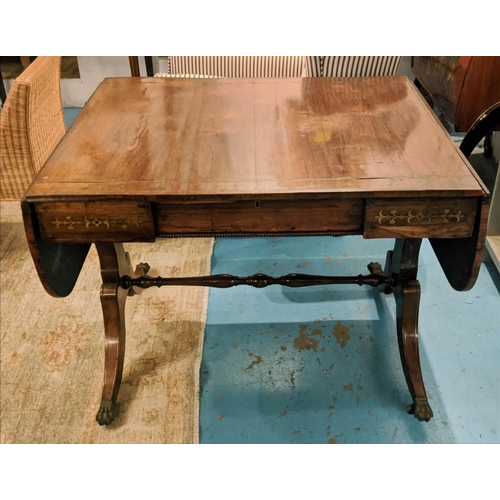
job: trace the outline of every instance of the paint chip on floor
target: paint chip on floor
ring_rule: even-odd
[[[293,344],[294,348],[301,350],[312,350],[316,353],[318,345],[318,340],[311,337],[306,333],[305,333],[307,329],[307,325],[301,324],[299,327],[299,336],[294,339]]]
[[[250,370],[248,369],[253,369],[254,366],[260,364],[262,361],[262,357],[260,356],[256,356],[256,359],[252,361],[252,362],[246,369],[245,367],[245,371]],[[252,355],[253,357],[253,354]]]
[[[342,325],[340,321],[337,321],[337,322],[332,333],[332,334],[336,339],[338,344],[339,343],[341,347],[341,348],[345,348],[350,338],[349,331],[349,327],[345,326]]]

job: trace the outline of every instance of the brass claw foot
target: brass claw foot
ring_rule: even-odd
[[[102,401],[98,412],[96,418],[96,420],[100,426],[106,425],[110,425],[115,419],[118,414],[118,406],[111,401]]]
[[[136,271],[135,269],[136,274],[142,275],[143,276],[147,274],[150,270],[151,269],[149,264],[147,263],[139,263],[136,267]]]
[[[424,421],[428,422],[433,416],[433,412],[428,402],[427,398],[415,397],[413,404],[407,406],[407,412],[414,415],[420,422]]]
[[[371,263],[367,265],[367,267],[370,272],[370,273],[379,275],[383,274],[383,272],[381,266],[378,262],[371,262]]]

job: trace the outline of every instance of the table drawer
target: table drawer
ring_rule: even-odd
[[[42,240],[56,242],[72,242],[87,243],[107,241],[117,242],[138,241],[155,241],[155,232],[151,204],[147,202],[121,201],[91,201],[87,202],[42,202],[34,204]]]
[[[256,200],[238,201],[233,203],[181,204],[157,203],[156,210],[158,230],[160,234],[227,233],[249,232],[253,233],[264,232],[309,232],[346,231],[361,230],[362,224],[362,200],[355,199],[329,200]]]
[[[474,224],[478,203],[477,198],[418,198],[409,200],[393,199],[368,199],[365,205],[364,228],[363,234],[365,238],[393,238],[404,237],[427,238],[457,238],[471,236]]]

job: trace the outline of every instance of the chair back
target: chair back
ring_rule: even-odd
[[[16,79],[7,96],[0,118],[0,199],[5,200],[20,200],[33,179],[66,132],[62,106],[60,86],[60,77],[61,57],[44,57],[40,56]]]
[[[358,77],[381,76],[392,76],[396,74],[401,60],[401,56],[307,56],[306,61],[306,76],[341,77]]]
[[[305,58],[302,56],[169,56],[170,75],[187,75],[208,76],[226,78],[283,78],[302,77],[305,67]]]

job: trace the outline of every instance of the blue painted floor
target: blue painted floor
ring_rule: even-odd
[[[347,286],[312,287],[296,289],[274,286],[259,290],[247,287],[210,291],[201,376],[200,443],[500,443],[500,278],[493,264],[483,264],[476,286],[469,292],[455,292],[448,284],[428,242],[424,240],[421,253],[419,277],[422,287],[420,318],[420,344],[422,368],[426,387],[435,416],[429,423],[421,423],[405,412],[405,406],[411,402],[400,363],[395,328],[395,307],[393,297],[378,294],[369,287]],[[364,240],[360,237],[316,238],[222,238],[217,240],[212,260],[212,274],[229,273],[244,276],[260,272],[277,275],[299,272],[311,274],[365,274],[368,261],[377,260],[383,264],[387,250],[392,248],[393,240]],[[69,129],[81,108],[65,108],[65,120]]]
[[[322,286],[297,289],[274,286],[263,289],[246,287],[210,290],[201,379],[200,443],[500,443],[500,420],[500,279],[493,264],[483,264],[477,284],[471,292],[456,292],[448,285],[428,241],[424,240],[421,253],[419,275],[422,287],[420,318],[420,343],[422,371],[435,417],[428,423],[421,423],[405,412],[405,406],[411,402],[400,363],[396,335],[394,298],[376,293],[370,287],[348,286]],[[359,236],[346,237],[218,239],[213,253],[212,274],[227,273],[243,276],[260,272],[277,276],[293,272],[340,275],[365,273],[369,260],[384,262],[386,251],[393,247],[393,240],[364,240]]]
[[[80,112],[82,108],[76,107],[66,107],[68,108],[64,108],[64,116],[66,127],[68,130]]]

